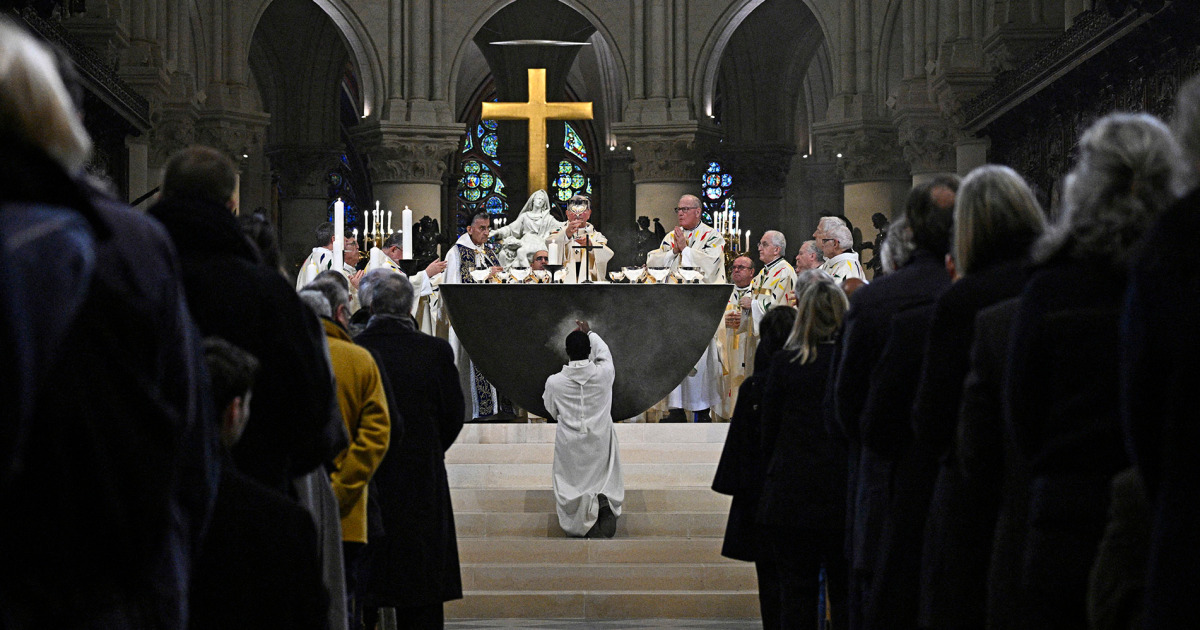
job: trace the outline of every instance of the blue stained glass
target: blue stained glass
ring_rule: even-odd
[[[343,164],[348,168],[350,167],[349,164],[347,155],[344,152],[340,157]]]
[[[558,188],[563,189],[567,189],[571,188],[572,179],[570,175],[561,175],[556,179],[555,184]],[[561,197],[561,190],[560,195]]]
[[[497,213],[505,211],[505,203],[498,197],[493,196],[487,199],[485,207],[489,213]]]
[[[717,174],[709,174],[705,179],[705,185],[712,187],[719,187],[721,184],[721,176]]]
[[[468,188],[461,194],[469,201],[473,202],[478,200],[482,195],[481,191],[477,188]]]
[[[497,135],[493,133],[494,134],[489,134],[483,137],[481,143],[481,148],[485,154],[491,157],[496,157],[498,146],[498,142]]]
[[[463,169],[465,173],[476,173],[480,172],[480,163],[475,160],[470,160],[464,163]]]
[[[571,180],[572,187],[576,189],[580,189],[584,188],[586,182],[585,177],[582,173],[576,172],[578,173],[573,174]]]
[[[721,169],[719,163],[715,162],[709,162],[707,170],[707,173],[719,173]]]
[[[564,202],[569,200],[573,196],[573,192],[568,188],[559,188],[557,192],[557,196],[559,200]]]
[[[591,195],[592,193],[592,187],[590,179],[587,183],[586,190],[586,194]]]
[[[498,194],[503,194],[504,189],[504,185],[501,179],[497,178],[495,186],[495,192]]]
[[[476,135],[483,137],[486,133],[484,128],[482,124],[476,126]]]
[[[559,174],[570,174],[572,171],[572,165],[568,161],[564,160],[559,162],[558,169]]]
[[[480,186],[484,188],[490,188],[494,185],[495,180],[494,176],[489,172],[483,172],[479,177]]]
[[[473,147],[473,137],[471,134],[467,134],[465,142],[464,147],[460,153],[468,153]]]
[[[474,174],[470,174],[465,177],[465,185],[471,188],[475,188],[479,187],[480,181],[479,175]]]
[[[716,200],[720,198],[722,194],[722,190],[719,188],[705,188],[705,194],[709,199]]]
[[[733,180],[732,176],[728,174],[723,174],[721,177],[721,186],[728,188],[732,186]]]
[[[483,120],[482,123],[483,127],[491,131],[495,131],[497,127],[497,122],[494,120]]]
[[[586,148],[582,140],[569,123],[564,123],[565,130],[564,139],[564,149],[572,153],[582,161],[586,162],[588,158]]]

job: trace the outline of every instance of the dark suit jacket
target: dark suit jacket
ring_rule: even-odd
[[[737,401],[712,486],[713,490],[733,497],[721,552],[723,556],[746,561],[758,561],[765,546],[762,533],[755,521],[762,489],[766,463],[761,454],[761,403],[762,393],[768,374],[755,372],[739,386]]]
[[[374,353],[403,423],[403,435],[391,435],[388,454],[373,476],[385,533],[381,540],[373,539],[368,547],[368,606],[412,607],[436,604],[462,597],[461,579],[454,522],[444,456],[461,431],[464,403],[451,348],[446,341],[418,332],[409,316],[376,317],[354,341]]]

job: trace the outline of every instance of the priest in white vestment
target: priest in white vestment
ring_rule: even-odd
[[[418,329],[427,334],[444,338],[447,334],[443,327],[439,327],[440,315],[440,296],[438,288],[443,278],[443,273],[447,265],[445,261],[435,259],[422,271],[408,277],[400,266],[398,261],[403,260],[402,233],[395,233],[384,242],[382,248],[372,248],[366,271],[381,268],[389,269],[407,277],[413,286],[415,297],[411,313],[417,324]]]
[[[295,291],[299,291],[316,279],[317,275],[323,271],[334,269],[333,252],[334,227],[332,221],[319,224],[315,231],[316,239],[316,245],[310,254],[301,265],[297,277]],[[340,266],[336,269],[341,270]]]
[[[669,267],[675,272],[680,266],[694,267],[701,271],[705,283],[726,283],[724,253],[725,240],[719,231],[701,222],[701,203],[698,197],[691,195],[682,195],[676,208],[678,225],[664,237],[659,249],[647,253],[647,266],[652,267]],[[709,414],[708,410],[722,403],[722,370],[716,333],[714,334],[705,353],[679,386],[668,395],[667,404],[669,411],[667,421],[686,421],[683,417],[684,410],[697,413],[702,422]]]
[[[834,278],[840,287],[848,278],[857,278],[866,282],[865,272],[862,266],[858,253],[853,251],[853,236],[848,227],[835,217],[827,217],[819,223],[814,236],[826,259],[820,268]],[[831,223],[828,219],[834,219]]]
[[[741,383],[752,373],[757,337],[754,333],[751,317],[745,315],[740,301],[743,297],[752,295],[751,283],[755,276],[753,262],[748,256],[740,256],[733,261],[730,279],[734,286],[726,306],[723,324],[718,335],[721,339],[721,354],[723,366],[723,399],[718,415],[727,420],[731,418],[736,402],[737,393]]]
[[[591,212],[589,199],[582,195],[575,195],[567,203],[567,223],[553,230],[546,241],[556,244],[562,254],[563,269],[565,273],[564,282],[570,284],[583,282],[585,277],[595,281],[606,280],[607,263],[613,258],[613,252],[607,245],[607,238],[589,222]]]
[[[486,272],[489,279],[502,270],[495,255],[484,247],[490,235],[490,217],[484,212],[475,215],[467,230],[450,249],[446,255],[446,264],[442,284],[467,284],[476,282],[472,272]],[[449,327],[449,341],[453,349],[465,400],[471,401],[470,405],[465,405],[466,421],[494,415],[500,411],[500,400],[495,388],[483,375],[471,360],[454,330]]]
[[[560,526],[571,536],[613,537],[624,499],[624,486],[620,463],[618,441],[611,414],[612,394],[615,372],[609,347],[584,321],[576,321],[578,328],[568,335],[566,342],[568,364],[547,379],[543,399],[547,411],[557,422],[553,467],[553,487]]]
[[[758,336],[760,323],[767,312],[777,306],[787,306],[792,298],[797,275],[795,269],[784,259],[783,254],[786,248],[786,240],[782,233],[772,230],[763,233],[758,246],[759,258],[764,265],[751,284],[751,295],[741,297],[740,306],[751,314],[754,335]]]
[[[365,269],[360,271],[357,266],[362,257],[357,240],[352,237],[348,236],[344,238],[342,274],[346,277],[349,284],[349,308],[351,315],[360,309],[358,294],[358,289],[361,279],[365,273]]]

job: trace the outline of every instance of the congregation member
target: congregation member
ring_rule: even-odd
[[[499,261],[493,253],[483,246],[488,240],[490,233],[490,217],[485,213],[477,213],[468,228],[446,255],[446,265],[442,284],[468,284],[477,282],[472,275],[473,271],[487,270],[489,280],[502,270]],[[492,416],[501,412],[502,406],[499,394],[470,358],[454,330],[449,327],[449,341],[454,351],[461,386],[466,404],[464,412],[465,421]]]
[[[249,419],[252,388],[260,363],[247,352],[215,336],[204,341],[206,362],[211,381],[210,394],[215,413],[212,421],[219,427],[222,457],[228,462],[222,471],[218,494],[202,550],[197,559],[191,593],[189,628],[200,630],[255,630],[268,627],[284,627],[302,630],[324,630],[329,627],[328,612],[330,595],[322,583],[317,533],[308,511],[238,471],[229,459],[230,450],[237,443]]]
[[[846,628],[848,571],[843,550],[847,464],[846,444],[826,427],[824,405],[834,358],[834,342],[848,307],[848,300],[832,278],[819,271],[805,271],[798,284],[796,316],[785,346],[771,360],[761,405],[762,459],[766,464],[757,520],[765,526],[770,549],[778,574],[780,628],[813,628],[818,626],[819,576],[824,567],[833,628]]]
[[[391,431],[387,455],[374,475],[384,534],[367,546],[367,579],[363,621],[368,629],[376,626],[380,608],[395,608],[399,628],[442,628],[444,602],[463,597],[453,513],[444,456],[462,429],[464,403],[449,342],[418,332],[410,316],[414,294],[410,281],[388,270],[373,270],[364,277],[361,290],[364,306],[372,315],[365,329],[354,341],[372,352],[378,361],[392,400],[397,403],[390,416],[403,419],[403,431]]]
[[[313,281],[320,272],[332,269],[340,271],[344,268],[340,266],[335,268],[333,258],[333,245],[335,234],[335,227],[331,221],[319,223],[313,231],[315,244],[309,256],[301,263],[297,277],[295,290],[298,291]]]
[[[1028,278],[1029,248],[1046,228],[1042,210],[1030,188],[1018,174],[1008,167],[989,165],[975,169],[962,182],[955,203],[952,258],[957,279],[935,302],[911,419],[915,435],[914,456],[922,461],[911,504],[897,508],[928,515],[920,567],[920,626],[926,628],[981,627],[985,622],[987,572],[999,501],[994,486],[969,488],[964,483],[955,444],[977,313],[983,309],[1018,295]],[[922,521],[916,517],[911,537],[922,536],[914,527]]]
[[[156,628],[186,628],[189,582],[217,489],[219,469],[217,434],[207,396],[200,338],[187,309],[181,271],[169,239],[157,223],[91,184],[84,171],[93,149],[80,112],[50,50],[8,20],[0,19],[0,269],[0,407],[0,491],[5,517],[0,519],[0,626],[16,628],[139,628],[152,619]]]
[[[1196,454],[1200,446],[1200,431],[1190,396],[1200,390],[1200,371],[1194,367],[1200,343],[1192,318],[1200,305],[1200,282],[1191,259],[1196,235],[1200,233],[1200,146],[1200,77],[1194,77],[1180,88],[1170,126],[1183,151],[1183,165],[1177,177],[1178,188],[1186,194],[1151,225],[1133,257],[1121,331],[1122,416],[1129,449],[1144,480],[1152,516],[1145,590],[1144,627],[1149,630],[1186,627],[1200,612],[1192,586],[1200,582],[1200,546],[1195,544],[1195,533],[1200,530],[1200,473]]]
[[[615,368],[607,345],[586,321],[576,320],[577,327],[564,340],[568,364],[546,380],[543,399],[548,415],[557,422],[552,470],[556,510],[560,526],[568,535],[589,538],[614,536],[624,500],[624,482],[621,469],[618,440],[611,412]]]
[[[732,417],[741,383],[748,377],[755,365],[754,358],[759,336],[755,333],[751,317],[745,315],[741,303],[741,298],[752,295],[751,284],[755,276],[753,262],[748,256],[739,256],[733,260],[730,271],[730,280],[734,286],[725,309],[722,331],[721,355],[724,373],[722,406],[719,415],[727,419]]]
[[[391,430],[402,431],[402,420],[397,416],[395,423],[391,419],[380,371],[371,353],[353,342],[348,331],[350,313],[348,294],[344,286],[329,279],[319,279],[305,288],[300,295],[316,290],[326,301],[310,306],[321,319],[326,336],[335,379],[338,407],[349,438],[349,445],[334,458],[329,474],[339,509],[346,590],[346,602],[349,626],[356,629],[361,625],[362,583],[362,566],[368,541],[367,511],[370,481],[386,454]]]
[[[814,238],[821,249],[825,260],[821,268],[836,279],[840,285],[849,279],[867,280],[857,251],[853,251],[853,234],[847,226],[835,217],[827,217],[820,222],[818,229],[814,234]]]
[[[1121,437],[1118,365],[1119,318],[1126,288],[1126,276],[1132,248],[1148,227],[1173,202],[1172,179],[1183,160],[1177,144],[1163,123],[1146,114],[1113,114],[1098,120],[1081,136],[1078,163],[1066,182],[1062,219],[1039,240],[1033,253],[1037,267],[1023,292],[1014,322],[1006,377],[1009,423],[1032,478],[1028,520],[1031,525],[1023,557],[1026,615],[1035,627],[1087,628],[1085,601],[1088,577],[1107,517],[1110,480],[1130,464]]]
[[[701,202],[697,196],[686,194],[681,197],[675,210],[678,222],[677,226],[663,238],[659,248],[647,254],[647,266],[652,267],[668,267],[675,273],[680,266],[697,268],[703,273],[703,282],[709,284],[726,282],[724,252],[725,240],[719,231],[701,222]],[[690,374],[667,397],[668,414],[663,422],[688,422],[685,412],[694,413],[697,422],[711,421],[710,409],[720,404],[722,399],[721,368],[715,334],[707,349]]]
[[[811,269],[818,269],[824,264],[825,260],[824,256],[816,240],[809,240],[802,243],[795,259],[795,269],[798,274]]]
[[[848,442],[848,483],[846,544],[851,574],[849,600],[851,628],[864,628],[862,619],[856,617],[869,603],[884,519],[889,500],[888,487],[893,467],[891,458],[879,456],[862,443],[862,428],[873,420],[865,416],[865,403],[873,388],[880,384],[871,377],[892,329],[892,318],[899,313],[931,303],[951,282],[943,261],[947,249],[958,177],[939,176],[914,188],[909,195],[902,215],[904,230],[890,235],[888,241],[910,240],[912,250],[900,269],[877,282],[864,286],[852,295],[835,361],[837,367],[831,400],[837,432]]]
[[[566,207],[567,223],[551,231],[546,240],[547,244],[555,243],[562,253],[562,262],[565,273],[564,283],[578,283],[587,280],[595,281],[607,279],[607,266],[614,254],[607,244],[607,238],[590,223],[591,209],[589,198],[583,195],[575,195],[568,200]]]
[[[796,273],[794,268],[786,262],[783,255],[786,249],[786,240],[783,234],[777,231],[770,230],[763,233],[758,245],[759,260],[763,263],[763,267],[755,277],[751,285],[751,295],[743,296],[738,300],[743,312],[749,312],[752,325],[756,332],[762,318],[770,309],[778,306],[787,305],[796,283]]]
[[[728,432],[714,477],[712,488],[715,492],[732,496],[721,552],[724,557],[755,563],[760,609],[764,628],[778,628],[781,605],[778,570],[766,527],[758,523],[759,504],[768,457],[764,456],[762,437],[761,404],[773,357],[784,347],[795,321],[796,310],[788,305],[773,310],[765,316],[760,325],[761,338],[754,359],[753,371],[738,388],[736,407],[732,415]]]
[[[412,284],[417,297],[412,314],[417,323],[418,329],[427,334],[446,338],[445,331],[439,332],[443,327],[439,326],[440,300],[437,291],[447,264],[444,260],[435,259],[423,270],[411,276],[407,276],[398,263],[403,259],[403,233],[395,233],[384,242],[382,248],[372,248],[366,272],[377,268],[385,268],[406,276]]]
[[[258,211],[250,214],[242,214],[238,216],[238,222],[245,236],[255,245],[264,265],[279,271],[281,276],[288,277],[287,272],[283,269],[279,247],[278,234],[266,216]]]

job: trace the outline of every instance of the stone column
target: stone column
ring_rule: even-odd
[[[204,111],[198,115],[196,123],[196,142],[220,150],[232,160],[238,168],[240,177],[240,206],[251,209],[260,206],[270,206],[270,176],[260,169],[251,169],[249,160],[263,160],[266,132],[271,115],[261,112],[225,109]]]
[[[614,123],[613,128],[618,138],[618,151],[630,147],[633,157],[631,168],[633,174],[635,215],[646,215],[653,221],[656,217],[668,231],[676,224],[675,208],[681,195],[686,194],[700,195],[700,177],[702,170],[702,158],[715,143],[716,136],[713,132],[694,122],[687,125],[654,126]]]
[[[938,174],[957,172],[956,151],[955,145],[958,135],[957,131],[934,110],[925,112],[913,111],[904,111],[897,117],[898,139],[904,155],[912,174],[912,184],[916,185],[928,181]]]
[[[328,220],[327,179],[328,171],[340,164],[341,148],[315,145],[291,145],[272,148],[268,154],[272,167],[280,178],[280,199],[281,211],[279,233],[283,267],[292,275],[296,273],[300,264],[315,245],[314,230],[321,223]],[[244,199],[242,204],[253,209]]]
[[[814,126],[814,139],[819,160],[836,162],[843,181],[843,212],[857,230],[870,232],[872,213],[881,212],[891,218],[902,209],[913,182],[896,133],[888,122],[862,122],[848,124]]]
[[[790,248],[800,234],[801,227],[794,214],[791,221],[787,220],[787,213],[783,206],[783,198],[792,157],[796,152],[794,147],[785,145],[767,146],[761,145],[753,147],[724,146],[718,154],[726,171],[733,176],[737,209],[740,213],[740,230],[751,230],[750,251],[755,252],[754,245],[765,230],[777,230],[783,232],[788,240]]]
[[[130,202],[149,192],[153,186],[150,182],[148,169],[149,149],[149,141],[146,135],[135,137],[126,137],[126,146],[128,153],[127,188]],[[148,208],[148,204],[144,203],[138,207],[142,209]]]
[[[987,163],[987,154],[991,141],[987,138],[961,138],[956,145],[956,171],[960,176],[964,176],[972,170]]]

